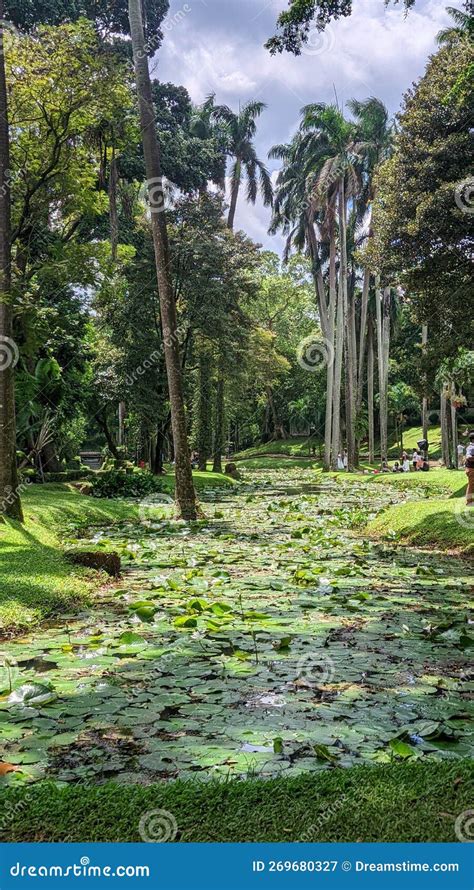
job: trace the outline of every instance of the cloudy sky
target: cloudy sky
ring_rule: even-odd
[[[262,44],[274,33],[277,16],[287,5],[284,0],[170,0],[170,11],[165,24],[165,39],[157,57],[152,64],[152,73],[161,80],[185,85],[194,102],[201,102],[210,93],[215,93],[217,102],[238,109],[239,104],[251,99],[263,100],[268,106],[260,119],[256,143],[260,158],[266,161],[269,148],[276,143],[288,141],[298,125],[300,108],[305,104],[313,101],[333,102],[336,95],[340,106],[351,97],[362,98],[373,95],[382,99],[392,115],[399,109],[403,93],[423,73],[428,56],[435,48],[435,34],[450,21],[443,0],[416,0],[415,8],[406,16],[401,3],[385,7],[384,0],[353,0],[353,16],[331,24],[323,34],[312,32],[308,46],[300,57],[295,57],[286,53],[272,57]],[[281,239],[268,236],[269,211],[259,203],[254,207],[247,205],[242,194],[236,218],[236,227],[244,229],[252,238],[277,251],[281,246]],[[278,170],[278,162],[272,161],[267,164],[272,171]],[[449,0],[449,5],[461,6],[460,0]]]

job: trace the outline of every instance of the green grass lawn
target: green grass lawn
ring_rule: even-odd
[[[291,438],[272,441],[262,444],[258,444],[235,454],[232,459],[237,461],[261,457],[268,455],[276,455],[296,457],[311,457],[311,451],[312,445],[316,444],[317,448],[317,441],[304,437],[293,437]]]
[[[428,428],[429,455],[432,460],[438,459],[441,455],[441,430],[440,426],[433,426]],[[403,449],[410,452],[417,448],[417,444],[423,437],[423,431],[421,426],[408,428],[403,433]],[[389,444],[388,459],[396,459],[400,457],[400,447],[393,432],[389,437]]]
[[[162,809],[174,816],[178,829],[175,840],[183,842],[280,842],[285,841],[448,842],[457,840],[454,829],[455,818],[472,805],[474,786],[474,765],[467,761],[446,761],[441,763],[416,763],[328,770],[318,774],[306,774],[290,779],[258,780],[201,783],[177,781],[148,786],[122,786],[111,783],[93,787],[85,785],[61,787],[51,784],[41,784],[21,789],[5,789],[0,792],[4,831],[0,838],[10,842],[41,841],[140,842],[139,821],[150,811]]]
[[[26,523],[22,524],[8,520],[0,524],[0,630],[25,627],[73,608],[85,600],[101,578],[102,582],[106,578],[93,572],[73,568],[63,555],[60,537],[70,529],[93,525],[109,525],[121,520],[138,518],[138,505],[126,501],[98,499],[81,495],[72,485],[30,485],[22,497]],[[194,478],[197,490],[234,485],[234,481],[222,475],[195,471]],[[163,489],[172,494],[174,486],[172,474],[163,476]]]
[[[367,527],[369,535],[400,539],[408,543],[421,547],[432,547],[443,550],[460,550],[466,555],[474,555],[474,508],[466,509],[464,505],[464,496],[466,488],[466,476],[462,470],[457,471],[440,469],[434,469],[428,473],[388,474],[368,478],[380,485],[389,485],[404,489],[412,489],[424,494],[425,498],[390,507],[374,519]]]
[[[258,444],[235,454],[233,459],[240,461],[247,461],[248,459],[264,457],[268,455],[277,455],[293,457],[310,457],[311,446],[316,444],[316,450],[319,451],[319,443],[317,439],[311,439],[304,437],[294,437],[281,440],[271,441],[264,444]],[[429,453],[431,459],[436,460],[441,456],[441,430],[439,426],[434,426],[429,428],[428,436],[430,445]],[[417,442],[422,439],[422,427],[412,427],[405,430],[403,436],[404,450],[413,451],[417,446]],[[388,451],[388,457],[391,461],[400,457],[400,447],[393,431],[389,434]],[[361,451],[363,455],[367,450],[366,445],[362,445]],[[376,442],[376,452],[379,453],[379,446]]]

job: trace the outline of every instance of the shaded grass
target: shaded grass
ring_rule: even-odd
[[[472,516],[463,508],[462,501],[457,500],[432,500],[407,503],[390,507],[368,524],[367,531],[370,535],[401,539],[418,547],[432,547],[442,550],[461,550],[464,555],[474,555],[474,508],[470,508]]]
[[[164,809],[173,814],[178,826],[177,842],[326,841],[455,842],[454,820],[472,804],[474,785],[474,764],[467,761],[446,761],[441,763],[416,763],[352,768],[348,770],[330,769],[289,779],[207,782],[178,781],[149,786],[122,786],[110,783],[94,787],[84,785],[63,787],[42,783],[21,789],[6,789],[0,792],[3,830],[2,841],[108,841],[135,842],[141,840],[138,830],[139,821],[149,810]]]
[[[47,484],[29,486],[22,497],[25,519],[24,525],[8,519],[0,524],[0,631],[30,626],[56,614],[73,609],[87,600],[90,593],[106,576],[74,568],[63,556],[61,538],[68,530],[94,525],[110,525],[123,520],[139,520],[138,504],[115,499],[111,500],[93,498],[82,495],[70,485]],[[234,485],[234,481],[220,474],[196,472],[194,476],[197,490]],[[170,474],[163,477],[163,489],[173,494],[174,477]]]

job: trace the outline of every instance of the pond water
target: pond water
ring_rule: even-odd
[[[470,670],[473,637],[468,610],[473,585],[468,565],[457,559],[402,548],[395,543],[376,544],[364,538],[363,523],[380,508],[409,496],[386,485],[340,477],[320,486],[312,469],[246,471],[244,484],[232,491],[210,491],[203,496],[205,520],[191,524],[171,520],[168,506],[146,513],[144,521],[91,530],[89,543],[120,552],[124,566],[123,579],[100,590],[89,607],[2,646],[4,691],[0,698],[1,759],[18,768],[2,779],[11,783],[40,780],[145,783],[179,777],[271,776],[397,759],[462,757],[472,753],[473,674]]]

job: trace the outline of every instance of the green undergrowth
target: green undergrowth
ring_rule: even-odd
[[[341,842],[345,841],[388,842],[451,842],[457,840],[454,825],[457,816],[468,809],[473,799],[473,763],[466,761],[438,763],[415,763],[377,767],[356,767],[347,770],[333,769],[317,775],[305,774],[291,779],[257,780],[200,783],[179,781],[148,786],[121,786],[111,783],[98,786],[77,785],[65,787],[42,783],[21,789],[8,789],[0,793],[3,829],[2,841],[140,842],[139,823],[146,833],[148,812],[165,809],[169,830],[178,842],[299,842]]]

